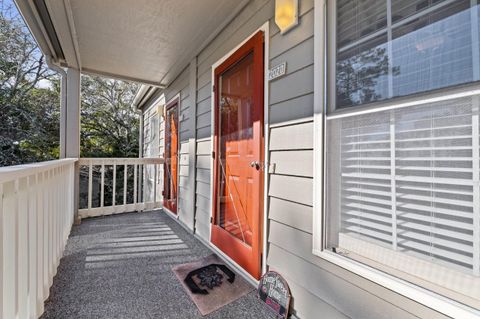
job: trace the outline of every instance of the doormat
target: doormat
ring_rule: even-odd
[[[178,265],[172,268],[177,277],[182,284],[187,293],[196,305],[202,315],[204,316],[236,300],[252,291],[253,287],[240,276],[237,275],[217,256],[213,254],[194,262]]]

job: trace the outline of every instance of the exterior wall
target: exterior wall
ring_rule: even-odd
[[[195,145],[194,141],[195,127],[195,111],[194,94],[190,91],[191,83],[191,71],[188,66],[182,72],[171,84],[169,87],[163,90],[159,90],[150,98],[145,107],[147,109],[155,105],[152,105],[164,94],[165,104],[178,97],[180,101],[179,124],[179,172],[178,203],[177,216],[179,221],[185,226],[192,231],[194,226],[194,175]],[[158,139],[159,149],[158,156],[163,156],[164,152],[165,127],[163,107],[159,106],[159,110],[156,114],[159,122],[159,128]],[[163,166],[159,177],[160,182],[157,194],[160,194],[163,189]]]
[[[317,318],[321,316],[327,318],[445,318],[441,314],[326,261],[312,254],[313,182],[314,27],[314,0],[300,0],[299,26],[282,36],[273,21],[274,11],[274,0],[252,0],[195,59],[177,78],[165,92],[168,100],[180,92],[182,101],[182,113],[186,114],[180,125],[182,146],[180,201],[183,223],[194,222],[196,235],[208,242],[210,231],[211,201],[211,139],[212,65],[258,29],[265,21],[270,21],[269,57],[270,67],[287,61],[287,74],[271,82],[269,88],[269,142],[267,160],[275,165],[275,171],[268,176],[267,192],[268,196],[268,227],[264,232],[267,237],[267,267],[279,271],[287,280],[292,292],[294,313],[301,318]]]
[[[193,212],[193,204],[194,198],[193,193],[194,185],[193,180],[190,175],[190,165],[193,164],[194,150],[194,135],[195,131],[194,120],[195,109],[190,89],[190,68],[186,67],[183,71],[164,92],[167,103],[174,98],[179,97],[180,101],[179,124],[179,140],[180,146],[179,157],[179,168],[178,207],[177,214],[179,221],[193,231]]]
[[[150,157],[159,157],[163,152],[163,136],[162,131],[164,126],[162,117],[159,117],[157,105],[150,105],[143,113],[144,132],[143,133],[143,157],[147,158]],[[153,167],[149,167],[144,170],[144,179],[143,177],[144,184],[143,195],[145,199],[153,201],[153,195],[154,171]],[[157,190],[163,183],[163,167],[160,167],[157,180]],[[158,201],[163,200],[161,192],[157,192],[156,196]]]

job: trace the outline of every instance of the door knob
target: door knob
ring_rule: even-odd
[[[250,166],[257,169],[258,171],[260,168],[260,163],[257,161],[252,161],[250,164]]]

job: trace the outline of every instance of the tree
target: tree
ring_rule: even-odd
[[[139,117],[131,107],[132,102],[138,87],[136,84],[117,80],[88,76],[82,76],[82,96],[81,121],[82,125],[81,136],[81,157],[138,157]]]
[[[380,46],[364,50],[347,58],[337,60],[336,70],[337,106],[342,107],[372,102],[386,97],[387,86],[382,87],[381,82],[386,80],[385,76],[391,76],[398,75],[400,71],[398,67],[392,67],[389,69],[391,63],[386,49],[382,46]]]
[[[12,2],[0,0],[0,67],[0,166],[12,165],[58,158],[59,124],[59,92],[58,77],[48,70],[43,57],[36,43],[25,26]]]
[[[59,155],[60,82],[58,75],[48,69],[45,59],[11,0],[0,0],[0,166],[4,166],[58,159]],[[82,106],[81,157],[138,157],[138,132],[139,117],[130,106],[138,86],[127,82],[87,76],[82,76]]]
[[[131,105],[138,87],[136,84],[93,76],[82,76],[81,86],[82,94],[81,117],[81,157],[138,157],[139,115],[132,109]],[[105,205],[111,205],[113,193],[113,166],[105,166]],[[88,188],[86,183],[88,176],[88,169],[84,168],[80,173],[81,188],[80,199],[80,207],[87,208]],[[123,199],[123,182],[119,182],[117,186],[116,201],[120,203]],[[99,184],[100,166],[93,166],[93,183]],[[124,167],[120,165],[117,169],[117,178],[123,181]],[[133,184],[133,170],[129,170],[127,174],[128,184]],[[133,191],[128,191],[127,196],[128,202],[133,202]],[[100,199],[99,187],[98,192],[93,194],[94,201]]]

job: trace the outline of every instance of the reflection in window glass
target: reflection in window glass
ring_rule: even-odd
[[[385,34],[347,50],[338,53],[338,60],[336,65],[337,97],[337,105],[340,107],[366,103],[387,98],[388,96],[388,72],[389,64],[387,52],[387,38]]]
[[[469,7],[469,1],[458,1],[450,5],[420,17],[393,30],[392,52],[394,68],[399,71],[393,75],[393,96],[399,96],[411,94],[473,81],[472,62],[472,50],[471,23]]]
[[[247,56],[222,74],[219,78],[220,101],[219,110],[219,167],[219,190],[218,195],[217,221],[219,226],[251,247],[253,238],[253,219],[251,202],[245,199],[252,197],[252,171],[249,164],[252,160],[253,152],[252,147],[254,120],[253,109],[254,81],[253,77],[254,53],[250,52]]]
[[[335,81],[336,85],[336,108],[348,107],[466,83],[480,80],[479,57],[480,10],[478,5],[470,0],[449,1],[439,0],[404,0],[379,1],[357,0],[355,1],[338,1],[336,7],[337,20],[336,67]],[[391,3],[391,15],[386,13],[387,3]]]

